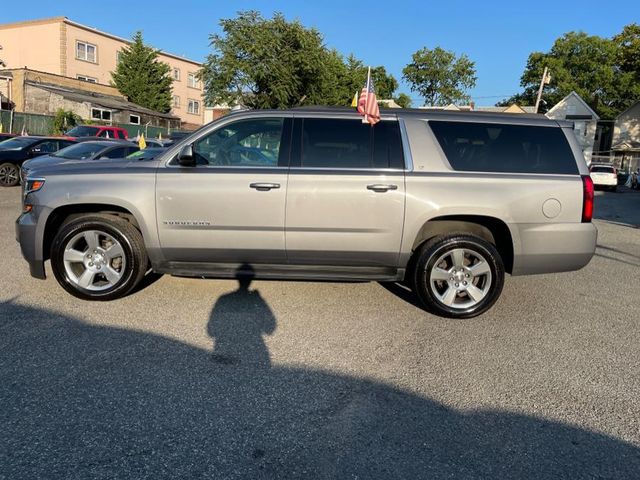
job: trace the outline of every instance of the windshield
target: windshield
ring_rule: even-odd
[[[108,147],[103,145],[89,142],[75,144],[60,150],[51,156],[69,159],[76,159],[80,160],[89,158]]]
[[[4,141],[0,143],[0,149],[7,150],[18,150],[28,146],[36,142],[38,139],[27,137],[16,137]]]
[[[68,136],[76,137],[91,136],[97,136],[99,129],[98,127],[88,126],[77,126],[65,133]]]

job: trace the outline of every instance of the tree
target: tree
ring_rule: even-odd
[[[164,113],[168,113],[171,109],[172,97],[172,79],[169,65],[158,60],[158,51],[145,45],[143,41],[142,33],[138,31],[133,35],[131,44],[121,50],[119,63],[112,75],[112,82],[129,101],[150,109]]]
[[[544,88],[543,98],[546,103],[541,108],[542,113],[573,91],[579,94],[602,118],[609,119],[613,118],[637,99],[640,94],[640,26],[632,24],[626,26],[621,33],[611,39],[589,35],[583,32],[568,32],[556,40],[549,52],[534,52],[530,54],[524,71],[521,78],[523,92],[501,102],[502,105],[516,103],[523,105],[534,105],[544,68],[548,66],[551,76],[551,83]]]
[[[462,101],[468,101],[470,97],[466,94],[467,90],[474,87],[477,79],[475,69],[475,63],[463,54],[458,57],[455,53],[438,47],[432,50],[425,47],[412,54],[412,61],[403,70],[403,78],[411,84],[411,90],[419,93],[425,100],[425,105],[437,105],[441,106]]]
[[[79,124],[82,120],[80,116],[69,110],[65,110],[60,107],[56,112],[54,116],[52,130],[52,134],[57,135],[61,135],[72,128]]]
[[[393,99],[395,100],[395,101],[400,107],[405,108],[409,108],[411,105],[412,101],[410,97],[406,94],[405,93],[401,93]]]
[[[286,108],[302,105],[349,105],[355,92],[361,90],[366,79],[367,67],[352,54],[345,58],[334,49],[329,49],[324,45],[322,36],[316,29],[304,27],[299,21],[288,22],[281,13],[276,13],[268,20],[255,11],[239,12],[237,18],[220,20],[223,33],[210,36],[213,53],[208,56],[201,72],[205,87],[205,98],[207,103],[242,104],[252,108]],[[378,98],[390,98],[397,87],[397,81],[382,66],[372,67],[372,77],[376,86]]]

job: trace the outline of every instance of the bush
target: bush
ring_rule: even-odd
[[[65,133],[65,132],[79,124],[82,120],[80,116],[69,110],[65,110],[61,108],[57,110],[53,120],[53,125],[52,130],[54,135],[61,135]]]

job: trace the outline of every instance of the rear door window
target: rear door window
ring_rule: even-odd
[[[307,168],[351,169],[385,169],[392,168],[403,169],[404,163],[399,125],[397,121],[382,121],[374,126],[364,123],[360,120],[344,119],[333,119],[308,118],[301,120],[302,124],[300,135],[300,166]],[[297,158],[292,160],[297,163]]]
[[[552,174],[578,174],[578,169],[573,154],[565,136],[560,128],[489,123],[432,121],[428,123],[453,169],[461,171]]]

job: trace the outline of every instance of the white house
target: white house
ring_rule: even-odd
[[[549,119],[573,121],[574,125],[574,133],[583,152],[586,162],[590,165],[592,157],[597,125],[599,118],[597,114],[576,92],[572,91],[545,114]]]

